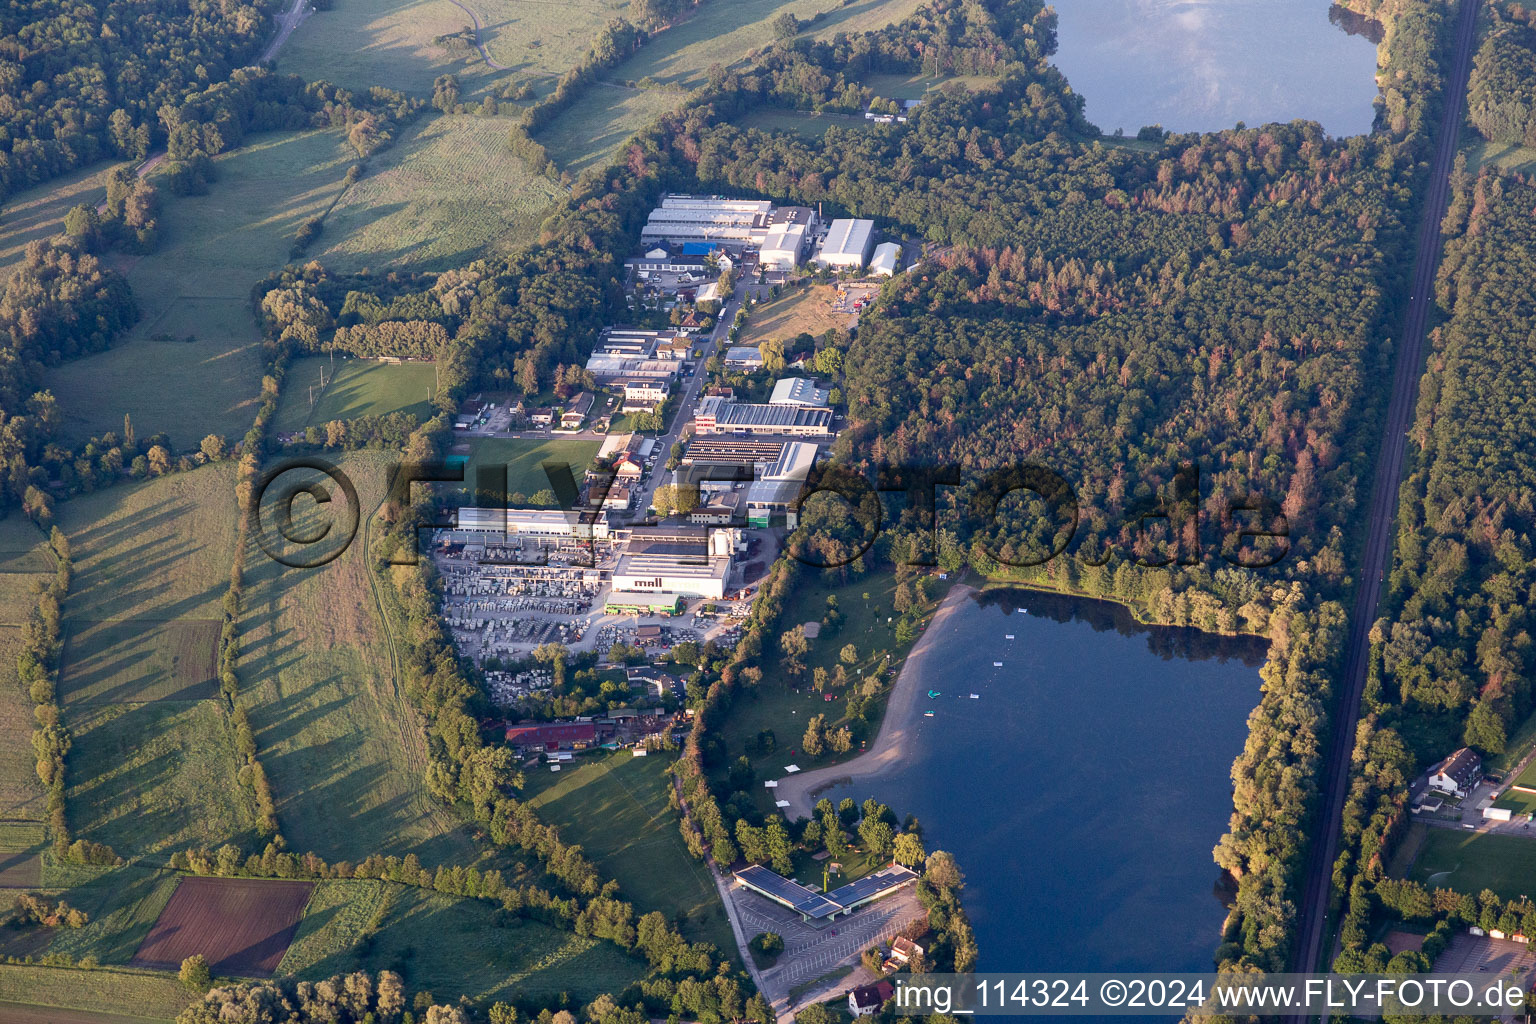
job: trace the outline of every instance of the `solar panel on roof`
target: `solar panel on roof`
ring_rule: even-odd
[[[800,913],[815,919],[831,916],[842,909],[840,905],[798,883],[784,877],[759,865],[749,865],[735,873],[740,880]]]

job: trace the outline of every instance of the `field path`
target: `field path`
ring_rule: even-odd
[[[510,68],[495,61],[489,54],[481,35],[481,27],[477,15],[474,11],[459,0],[448,0],[462,10],[470,17],[475,37],[475,44],[487,66],[494,70],[511,70]],[[303,0],[296,0],[297,2],[302,4]]]
[[[811,771],[789,775],[779,780],[775,795],[777,800],[788,801],[790,806],[783,809],[786,820],[813,816],[813,799],[818,792],[839,783],[878,776],[903,758],[906,744],[918,716],[918,693],[941,667],[941,663],[928,664],[940,656],[936,654],[937,637],[942,627],[961,605],[975,593],[975,588],[965,584],[956,584],[948,592],[921,638],[911,650],[894,683],[877,738],[869,750],[851,760]]]

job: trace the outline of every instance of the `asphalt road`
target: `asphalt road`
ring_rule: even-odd
[[[664,468],[672,445],[678,441],[685,426],[690,422],[700,393],[708,375],[705,366],[708,359],[728,336],[731,325],[751,286],[744,282],[739,282],[729,301],[720,312],[716,325],[707,338],[701,341],[703,357],[694,361],[693,371],[676,397],[670,424],[666,432],[657,439],[658,463],[633,506],[637,517],[643,516],[657,487],[671,479],[672,474]]]
[[[1360,703],[1368,667],[1369,630],[1376,617],[1384,573],[1389,564],[1394,519],[1408,431],[1424,361],[1424,344],[1436,269],[1441,251],[1441,224],[1449,198],[1449,178],[1458,141],[1475,33],[1478,0],[1462,0],[1454,55],[1446,82],[1446,101],[1423,208],[1402,347],[1396,361],[1384,435],[1374,481],[1367,539],[1351,621],[1343,691],[1340,695],[1323,777],[1322,833],[1313,841],[1305,877],[1298,923],[1295,970],[1312,972],[1323,959],[1332,870],[1337,853]],[[1297,1015],[1291,1021],[1306,1021],[1306,1015]]]

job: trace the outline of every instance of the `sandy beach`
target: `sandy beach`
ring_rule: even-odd
[[[957,584],[948,592],[922,636],[912,648],[895,682],[879,732],[873,745],[857,757],[847,762],[781,777],[775,795],[775,799],[789,802],[790,806],[781,809],[789,820],[811,816],[818,793],[835,785],[878,776],[903,757],[920,712],[918,699],[936,679],[938,664],[929,664],[936,656],[940,634],[955,610],[977,590],[969,585]]]

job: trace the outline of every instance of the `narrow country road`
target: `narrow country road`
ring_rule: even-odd
[[[493,70],[511,70],[507,66],[501,65],[490,57],[481,35],[481,26],[475,12],[459,0],[448,0],[470,17],[474,34],[474,42],[486,65]]]
[[[1389,564],[1394,519],[1408,431],[1424,359],[1424,347],[1435,275],[1441,251],[1441,224],[1449,197],[1449,178],[1458,144],[1476,26],[1477,0],[1462,0],[1453,55],[1445,85],[1444,109],[1423,207],[1408,310],[1395,368],[1383,439],[1372,491],[1368,532],[1351,620],[1344,676],[1322,780],[1321,830],[1311,845],[1298,920],[1295,971],[1316,971],[1325,957],[1326,925],[1333,865],[1337,855],[1360,702],[1368,669],[1369,631],[1375,621],[1384,573]],[[1292,1021],[1306,1021],[1306,1015],[1298,1015]]]
[[[308,4],[309,0],[294,0],[289,9],[279,16],[277,33],[258,59],[258,64],[271,61],[293,32],[312,11]],[[134,174],[141,179],[146,177],[166,159],[167,153],[163,150],[141,161]],[[104,199],[97,205],[97,214],[105,213],[108,202]]]

